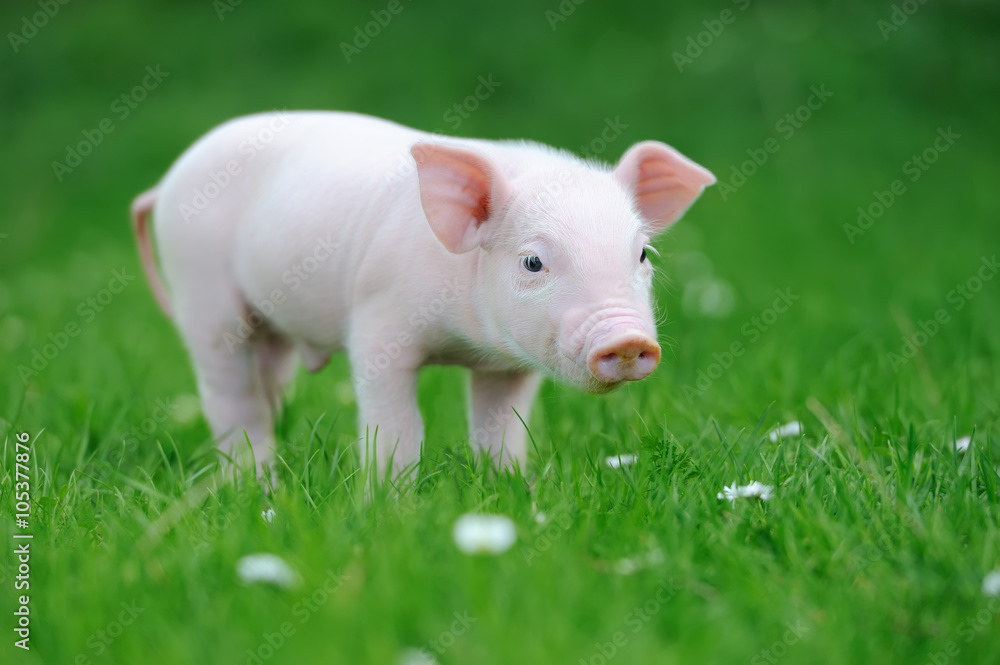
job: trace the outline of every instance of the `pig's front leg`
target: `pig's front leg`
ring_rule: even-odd
[[[471,440],[478,449],[488,451],[494,461],[503,468],[518,465],[524,468],[527,452],[527,433],[517,414],[527,423],[534,400],[542,378],[538,372],[516,373],[504,372],[473,371],[471,375],[470,396],[470,414]]]
[[[384,349],[392,351],[401,347],[393,342],[379,344],[378,337],[358,338],[352,344],[350,355],[355,390],[359,414],[360,442],[360,460],[366,471],[374,455],[379,480],[383,478],[391,458],[394,476],[408,467],[414,470],[419,457],[425,429],[417,404],[417,365],[404,353],[394,357]]]

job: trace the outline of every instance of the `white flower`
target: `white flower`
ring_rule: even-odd
[[[617,561],[614,566],[615,573],[622,575],[630,575],[640,568],[639,564],[634,559],[628,558],[624,558]]]
[[[995,570],[985,576],[982,585],[982,594],[989,596],[1000,596],[1000,570]]]
[[[458,548],[465,554],[499,554],[508,550],[515,542],[517,537],[514,523],[508,517],[501,515],[470,514],[462,515],[456,522],[453,531],[453,537]]]
[[[628,454],[624,455],[607,456],[604,463],[611,468],[619,468],[635,464],[638,459],[636,455]]]
[[[646,567],[661,564],[664,560],[664,556],[662,550],[655,548],[646,554],[635,557],[621,559],[615,562],[614,567],[614,572],[620,575],[630,575],[638,570]]]
[[[781,438],[787,438],[800,435],[803,429],[801,423],[797,421],[793,421],[774,428],[768,433],[768,438],[773,442],[777,442]]]
[[[268,553],[258,553],[242,557],[237,563],[237,571],[240,578],[246,583],[260,582],[273,584],[280,587],[289,588],[296,586],[300,580],[297,573],[282,559],[276,555]]]
[[[763,501],[771,500],[775,487],[754,481],[752,481],[747,485],[739,486],[734,482],[731,487],[724,487],[722,492],[717,494],[717,499],[728,499],[735,507],[735,503],[738,498],[757,498]]]
[[[438,665],[438,662],[432,654],[425,649],[410,648],[401,653],[399,661],[399,665]]]
[[[971,436],[966,436],[959,439],[955,442],[955,450],[960,453],[965,453],[969,447],[971,442]]]
[[[264,511],[262,511],[261,516],[263,520],[269,523],[273,522],[274,518],[276,514],[273,508],[269,508]]]
[[[532,516],[535,522],[540,525],[545,523],[547,520],[547,515],[543,512],[539,510],[536,502],[532,502],[531,509]]]

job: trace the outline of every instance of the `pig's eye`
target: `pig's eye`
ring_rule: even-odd
[[[640,257],[640,263],[645,262],[647,255],[646,249],[645,246],[642,250]]]
[[[523,267],[530,272],[537,273],[542,269],[543,265],[539,257],[535,256],[527,256],[522,259]]]

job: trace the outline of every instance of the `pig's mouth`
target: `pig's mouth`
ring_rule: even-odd
[[[595,395],[603,395],[611,392],[624,385],[627,381],[622,381],[615,383],[602,383],[594,381],[589,381],[584,389],[588,394]]]

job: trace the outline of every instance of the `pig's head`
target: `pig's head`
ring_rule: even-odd
[[[448,251],[458,254],[476,251],[478,282],[476,308],[490,340],[504,352],[594,393],[606,392],[625,382],[644,378],[654,370],[660,358],[651,299],[653,269],[648,258],[650,239],[679,218],[707,186],[716,182],[712,174],[661,142],[647,141],[631,147],[612,170],[532,147],[508,147],[502,166],[480,150],[420,142],[410,151],[416,159],[422,206],[432,231]]]

